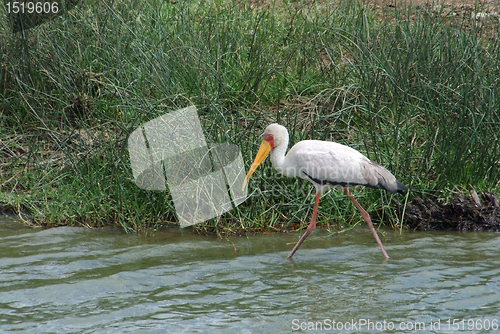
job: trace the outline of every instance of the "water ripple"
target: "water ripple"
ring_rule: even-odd
[[[387,233],[386,247],[392,259],[383,264],[381,254],[366,227],[360,227],[339,235],[329,235],[323,231],[316,231],[304,244],[291,261],[284,258],[298,234],[275,234],[226,240],[180,232],[176,229],[144,234],[125,234],[118,230],[92,230],[68,227],[44,230],[28,229],[12,222],[0,221],[0,315],[0,327],[2,331],[78,333],[131,332],[218,332],[231,333],[270,332],[291,332],[296,324],[350,322],[368,319],[374,322],[386,320],[396,323],[442,321],[440,331],[427,327],[425,333],[447,333],[444,323],[449,319],[500,320],[500,261],[498,255],[500,248],[500,235],[492,233]],[[337,332],[360,332],[343,328]],[[412,332],[406,329],[392,332]]]

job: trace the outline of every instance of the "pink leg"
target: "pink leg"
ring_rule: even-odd
[[[371,219],[369,215],[354,198],[350,193],[347,188],[344,188],[344,192],[350,199],[361,213],[364,219],[368,225],[373,235],[383,254],[386,259],[390,257],[388,255],[385,250],[383,245],[379,238],[377,233],[372,224]]]
[[[311,222],[309,224],[305,232],[299,240],[292,250],[288,255],[287,258],[291,258],[298,249],[303,242],[311,232],[315,229],[316,225],[316,220],[318,207],[319,203],[319,199],[321,195],[322,194],[318,193],[316,195]]]

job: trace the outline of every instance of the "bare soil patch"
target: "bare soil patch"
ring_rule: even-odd
[[[500,231],[500,211],[498,198],[492,192],[483,192],[478,196],[475,191],[471,191],[471,195],[463,194],[458,194],[449,204],[443,204],[431,199],[422,200],[420,197],[415,197],[410,204],[407,205],[405,213],[405,222],[411,228],[417,230],[447,230],[470,231],[492,231],[496,232]]]

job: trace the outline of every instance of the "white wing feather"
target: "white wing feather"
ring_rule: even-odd
[[[300,177],[306,179],[310,178],[333,183],[346,184],[358,184],[362,185],[367,184],[367,180],[363,176],[361,165],[370,163],[370,160],[356,150],[338,143],[313,140],[306,140],[298,143],[291,148],[286,156],[283,171],[285,175],[292,177]]]

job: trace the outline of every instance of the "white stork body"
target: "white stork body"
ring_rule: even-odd
[[[360,211],[371,230],[385,257],[389,258],[371,222],[369,215],[350,194],[347,188],[360,185],[375,188],[384,189],[392,193],[403,192],[408,189],[392,175],[387,169],[373,162],[356,150],[347,146],[332,142],[313,140],[302,141],[293,146],[285,156],[289,139],[288,132],[285,127],[277,124],[271,124],[265,129],[263,142],[247,175],[243,187],[245,187],[250,177],[269,153],[274,168],[279,172],[288,177],[299,177],[309,181],[316,187],[316,199],[311,222],[304,234],[288,256],[292,257],[303,241],[315,228],[319,196],[333,187],[341,187]]]
[[[382,188],[394,193],[398,190],[398,186],[397,181],[394,176],[383,167],[372,162],[358,151],[347,146],[333,142],[313,140],[306,140],[298,143],[291,148],[286,156],[276,149],[271,151],[271,162],[276,170],[286,176],[291,177],[299,177],[308,180],[313,183],[319,192],[323,193],[335,186],[344,187],[349,187],[360,185],[376,188]]]

